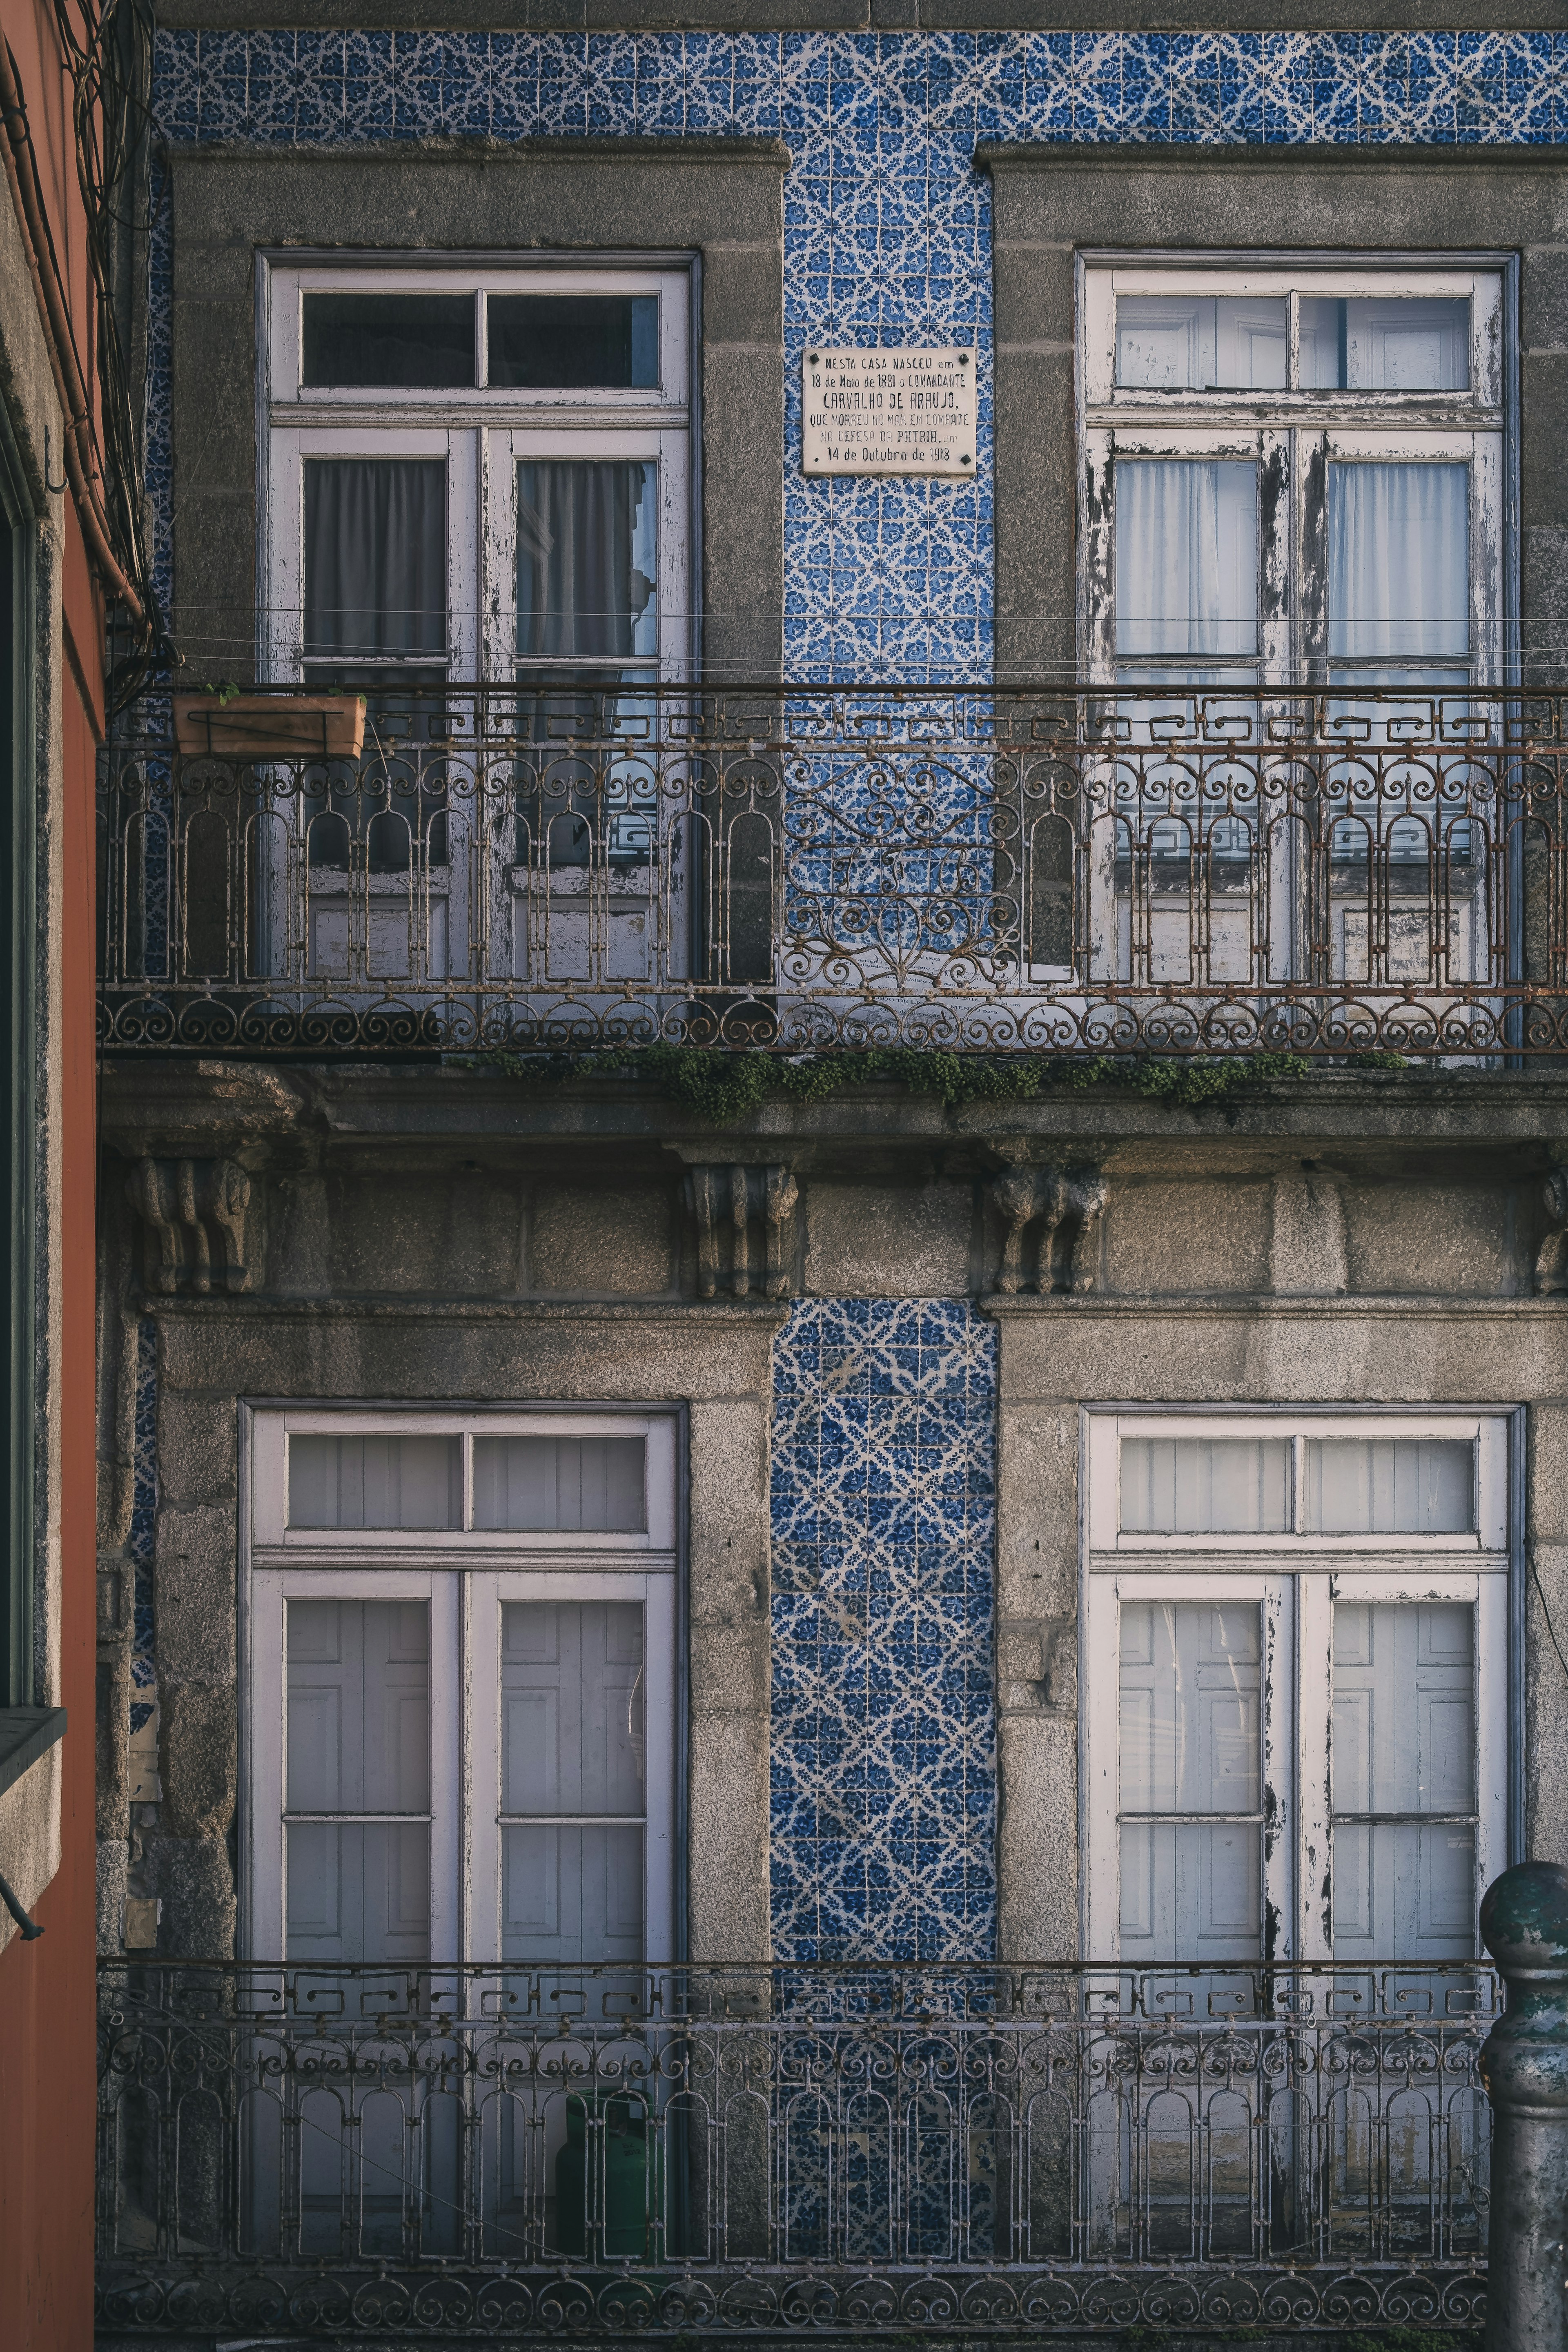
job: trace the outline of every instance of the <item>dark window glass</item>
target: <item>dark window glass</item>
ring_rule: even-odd
[[[446,648],[446,468],[440,459],[310,459],[305,466],[305,655],[364,658],[444,655]]]
[[[305,294],[302,383],[307,386],[385,386],[422,388],[471,386],[476,383],[473,295],[309,293]]]
[[[658,383],[658,297],[546,296],[490,297],[489,303],[489,383],[497,387],[556,388],[653,388]]]
[[[658,656],[656,509],[656,466],[640,461],[530,460],[517,467],[517,651],[520,658],[612,660]]]

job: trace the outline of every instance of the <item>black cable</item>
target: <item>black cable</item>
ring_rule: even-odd
[[[1557,1637],[1532,1553],[1530,1561],[1531,1575],[1535,1587],[1549,1636],[1565,1676],[1568,1680],[1568,1662]]]
[[[152,677],[176,659],[153,583],[147,532],[142,424],[126,363],[116,299],[126,290],[122,237],[150,242],[153,220],[151,203],[139,213],[134,198],[135,178],[145,166],[155,131],[150,106],[154,38],[153,0],[79,0],[80,33],[68,0],[52,0],[57,37],[72,86],[77,174],[84,209],[86,248],[95,299],[97,369],[100,395],[104,509],[117,559],[142,600],[148,622],[134,644],[108,667],[110,715],[116,715],[137,698]],[[46,215],[50,264],[59,272]]]
[[[22,1940],[35,1940],[45,1933],[43,1926],[33,1919],[26,1910],[4,1874],[0,1874],[0,1900],[18,1926]]]

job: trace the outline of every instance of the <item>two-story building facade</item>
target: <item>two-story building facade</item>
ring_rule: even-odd
[[[1568,608],[1563,137],[1568,40],[1525,5],[1474,31],[1411,4],[1387,23],[1260,32],[1221,5],[1177,34],[1133,1],[1090,30],[1042,4],[575,11],[163,0],[152,100],[162,143],[148,279],[148,470],[163,584],[184,667],[104,755],[103,1428],[135,1434],[120,1552],[137,1595],[123,1775],[100,1811],[132,1937],[105,1954],[125,2065],[110,2081],[101,2322],[110,2337],[306,2332],[322,2298],[378,2335],[549,2328],[630,2294],[648,2327],[786,2326],[795,2295],[848,2333],[986,2326],[1469,2324],[1484,2286],[1481,1891],[1512,1859],[1560,1852],[1568,1816],[1568,1369],[1563,616]]]

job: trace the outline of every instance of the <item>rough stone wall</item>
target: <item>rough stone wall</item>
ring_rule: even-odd
[[[235,1434],[242,1399],[674,1400],[688,1405],[690,1436],[692,1948],[793,1956],[1064,1954],[1078,1948],[1079,1406],[1107,1401],[1524,1403],[1531,1411],[1525,1740],[1531,1839],[1551,1851],[1568,1825],[1568,1677],[1546,1625],[1568,1632],[1568,1541],[1561,1541],[1561,1242],[1547,1168],[1563,1155],[1551,1079],[1366,1080],[1305,1080],[1226,1112],[1174,1113],[1105,1095],[1009,1112],[1009,1129],[874,1088],[763,1121],[765,1134],[699,1134],[635,1084],[588,1083],[542,1101],[480,1072],[109,1074],[105,1121],[119,1150],[225,1149],[250,1171],[245,1295],[155,1290],[156,1239],[136,1226],[131,1303],[156,1339],[156,1545],[152,1591],[158,1729],[137,1814],[133,1895],[163,1904],[162,1948],[210,1951],[233,1935],[238,1784],[236,1597],[241,1540]],[[1079,1223],[1027,1224],[1009,1290],[1007,1204],[1057,1165],[1078,1170]],[[732,1242],[705,1258],[696,1171],[748,1202],[751,1288],[738,1297]],[[766,1178],[783,1162],[793,1171],[764,1296]],[[148,1510],[153,1421],[144,1408],[139,1496]]]

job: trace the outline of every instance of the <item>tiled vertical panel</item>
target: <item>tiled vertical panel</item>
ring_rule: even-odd
[[[772,1886],[774,1953],[784,1958],[987,1957],[994,1951],[995,1779],[993,1655],[996,1333],[965,1300],[800,1301],[775,1343],[772,1475],[773,1616]]]
[[[157,1706],[153,1572],[157,1498],[156,1417],[157,1413],[156,1325],[148,1318],[138,1325],[132,1517],[128,1549],[133,1571],[133,1627],[131,1675],[131,1731],[133,1738],[144,1729]]]

